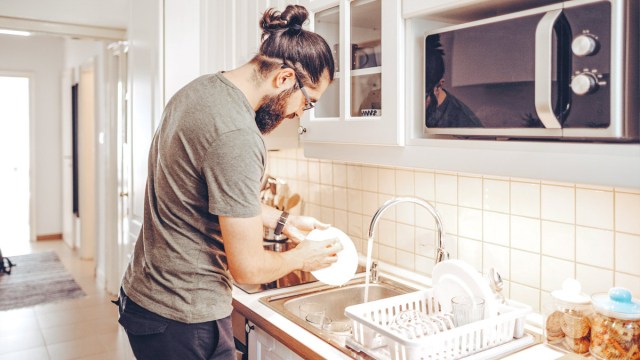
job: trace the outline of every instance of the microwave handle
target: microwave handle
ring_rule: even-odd
[[[535,39],[535,108],[538,115],[545,128],[554,129],[560,129],[561,125],[555,115],[552,102],[552,73],[553,69],[552,64],[552,42],[555,24],[559,17],[562,13],[562,9],[557,9],[546,13],[537,25]]]

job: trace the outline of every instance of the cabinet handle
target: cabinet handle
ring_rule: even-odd
[[[245,324],[245,330],[246,334],[249,334],[253,329],[254,331],[255,327],[254,325],[250,325],[248,321]]]
[[[307,129],[305,127],[301,126],[299,126],[298,129],[298,134],[301,135],[302,135],[307,132]]]
[[[127,197],[129,195],[128,192],[120,192],[120,197]]]

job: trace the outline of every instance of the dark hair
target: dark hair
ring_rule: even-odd
[[[427,93],[431,92],[444,76],[444,59],[443,61],[444,52],[441,47],[440,38],[440,34],[436,34],[427,37],[425,43],[425,90]]]
[[[310,31],[305,30],[301,27],[308,17],[308,12],[305,7],[298,5],[288,5],[282,13],[271,8],[265,11],[260,21],[260,26],[263,30],[262,35],[262,42],[258,54],[252,60],[258,67],[261,74],[265,74],[282,65],[284,60],[288,65],[293,65],[297,76],[303,77],[300,80],[303,84],[310,84],[312,88],[318,83],[325,69],[329,71],[330,82],[334,77],[335,66],[331,49],[322,36]]]

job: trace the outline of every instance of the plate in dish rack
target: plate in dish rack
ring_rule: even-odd
[[[305,240],[320,241],[337,238],[341,241],[343,248],[337,255],[337,262],[326,268],[311,272],[316,279],[326,284],[338,286],[342,285],[353,278],[356,272],[358,264],[358,255],[355,246],[349,236],[340,230],[334,227],[330,227],[324,230],[318,229],[313,229],[307,236]]]
[[[451,299],[456,296],[464,295],[483,298],[485,302],[484,318],[493,317],[497,315],[498,304],[495,293],[493,292],[488,283],[473,266],[461,260],[455,259],[449,259],[441,262],[435,265],[432,274],[434,295],[441,305],[444,312],[451,312]]]

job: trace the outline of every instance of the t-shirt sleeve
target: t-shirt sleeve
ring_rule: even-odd
[[[223,134],[213,143],[203,160],[202,171],[208,191],[208,204],[209,212],[217,216],[239,217],[243,218],[256,216],[261,213],[261,205],[259,200],[260,182],[264,169],[265,161],[264,157],[265,151],[263,142],[258,134],[247,129],[240,129]]]

